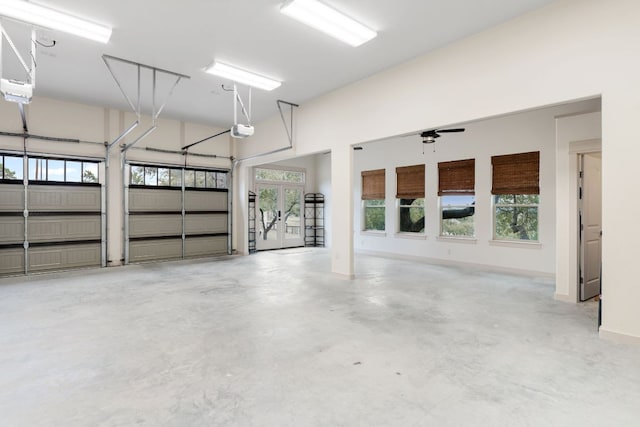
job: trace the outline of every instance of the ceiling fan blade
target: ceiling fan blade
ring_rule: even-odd
[[[440,133],[447,133],[460,132],[464,132],[465,130],[465,128],[455,128],[453,129],[438,129],[437,132]]]

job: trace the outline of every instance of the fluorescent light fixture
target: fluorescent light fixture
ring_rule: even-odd
[[[270,91],[280,86],[282,82],[269,78],[244,70],[235,67],[221,62],[215,62],[205,70],[208,73],[231,80],[235,82],[245,84],[257,88]]]
[[[64,32],[106,44],[109,40],[113,30],[109,27],[97,24],[48,8],[34,4],[34,3],[21,0],[0,0],[0,15],[37,26]]]
[[[354,47],[356,47],[372,39],[377,36],[376,31],[372,30],[340,12],[322,3],[315,0],[290,0],[282,5],[280,11],[284,14],[346,43]]]

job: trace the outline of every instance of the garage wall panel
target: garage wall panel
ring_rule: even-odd
[[[28,237],[30,242],[47,242],[85,240],[99,240],[101,237],[101,217],[92,215],[90,216],[33,216],[29,218]]]
[[[87,211],[100,212],[101,208],[101,190],[100,186],[67,186],[45,185],[30,185],[28,191],[28,207],[29,211],[64,212]]]
[[[182,208],[182,196],[181,191],[177,190],[140,188],[129,188],[129,211],[173,211],[180,212]]]
[[[101,246],[98,242],[94,244],[62,245],[58,245],[43,247],[33,247],[29,249],[29,271],[34,271],[58,270],[82,267],[100,266],[101,262]]]
[[[12,248],[10,249],[0,249],[0,275],[19,274],[24,272],[24,249],[18,248]]]
[[[214,237],[188,237],[185,241],[185,257],[191,257],[226,254],[227,252],[227,236],[216,236]]]
[[[228,225],[227,214],[187,214],[185,218],[185,234],[202,234],[225,233],[227,232]]]
[[[182,216],[178,214],[173,214],[171,215],[130,215],[129,220],[129,234],[131,238],[142,237],[175,236],[182,236]]]
[[[185,193],[185,211],[227,211],[228,209],[227,199],[228,193],[225,191],[211,191],[207,192],[199,191],[191,191],[187,190]]]
[[[0,222],[0,244],[13,244],[22,243],[24,240],[24,217],[20,216],[3,216]]]
[[[160,239],[158,240],[129,241],[129,258],[131,263],[157,260],[178,259],[182,258],[182,239]]]
[[[7,212],[18,211],[22,212],[24,209],[24,185],[8,184],[3,183],[0,187],[0,212]]]

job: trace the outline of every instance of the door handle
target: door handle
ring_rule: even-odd
[[[282,211],[278,210],[278,219],[280,222],[281,218],[281,212]]]

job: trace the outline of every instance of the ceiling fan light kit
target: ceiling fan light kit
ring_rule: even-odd
[[[106,44],[109,40],[113,30],[107,26],[94,23],[59,11],[22,0],[0,0],[0,15],[36,26],[64,32],[91,40]]]
[[[423,139],[423,144],[428,144],[435,143],[435,140],[441,136],[440,133],[450,133],[463,132],[466,130],[463,128],[454,128],[452,129],[437,129],[425,131],[420,134]]]

